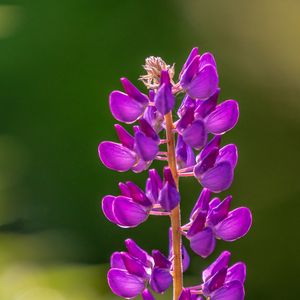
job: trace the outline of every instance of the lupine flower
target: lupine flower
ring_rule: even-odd
[[[192,294],[190,289],[187,288],[183,288],[183,289],[180,296],[178,300],[203,300],[205,299],[201,296],[196,294]]]
[[[170,271],[171,262],[158,250],[153,250],[151,257],[146,251],[142,249],[131,239],[126,239],[125,244],[128,252],[116,252],[111,255],[111,267],[108,273],[108,283],[112,291],[118,296],[130,299],[135,297],[141,293],[145,300],[155,299],[147,288],[148,284],[156,293],[162,293],[169,287],[172,282],[172,278]]]
[[[219,148],[220,140],[220,136],[215,136],[203,149],[197,157],[197,163],[195,166],[193,171],[195,176],[203,187],[207,188],[216,193],[223,191],[229,188],[233,180],[235,166],[236,166],[238,157],[237,148],[234,144],[229,144],[220,149]]]
[[[176,157],[177,165],[178,169],[182,169],[194,166],[196,162],[195,155],[193,151],[192,147],[185,143],[181,135],[179,135],[177,140],[176,149]]]
[[[109,221],[116,224],[121,227],[136,227],[147,219],[150,214],[159,215],[163,215],[168,213],[175,207],[177,206],[180,200],[180,196],[178,192],[169,168],[165,166],[164,173],[164,180],[163,182],[155,169],[149,170],[149,176],[146,183],[146,192],[140,189],[137,185],[132,182],[128,181],[125,183],[119,183],[119,187],[121,192],[121,196],[116,196],[108,195],[103,197],[102,204],[102,208],[103,212]]]
[[[184,300],[205,299],[202,297],[198,298],[194,298],[196,294],[202,294],[206,299],[215,300],[244,300],[244,283],[246,276],[246,266],[243,262],[239,262],[228,268],[231,252],[225,251],[217,258],[218,259],[202,272],[202,276],[203,284],[193,287],[184,289],[179,299]]]
[[[190,245],[193,251],[202,257],[207,257],[213,252],[216,243],[216,239],[221,239],[225,241],[234,241],[244,236],[249,231],[252,221],[251,211],[245,207],[240,207],[233,210],[229,211],[230,204],[232,200],[232,196],[228,196],[221,202],[219,198],[214,198],[210,203],[209,201],[211,192],[207,189],[203,189],[194,208],[190,217],[190,223],[182,227],[187,231],[185,235],[190,241]]]
[[[136,172],[140,172],[148,168],[157,155],[159,149],[158,147],[160,140],[158,135],[145,119],[139,119],[139,126],[134,126],[135,135],[133,136],[129,133],[120,125],[116,124],[115,127],[118,136],[121,143],[117,143],[108,141],[101,142],[98,149],[100,159],[105,166],[113,170],[124,172],[130,169]]]
[[[218,105],[217,106],[217,101],[219,93],[219,88],[210,98],[204,101],[200,100],[193,101],[188,95],[184,100],[180,108],[178,113],[181,118],[177,123],[176,127],[179,134],[181,134],[184,141],[188,145],[197,149],[201,149],[206,143],[209,132],[215,135],[225,134],[225,133],[234,127],[238,120],[239,112],[238,105],[235,100],[227,100]]]
[[[126,123],[133,123],[142,116],[144,112],[148,105],[149,100],[147,96],[143,94],[126,78],[122,78],[121,82],[126,93],[119,91],[113,91],[110,95],[109,101],[111,113],[118,121]]]
[[[185,63],[180,75],[180,83],[183,88],[190,97],[194,99],[200,99],[204,100],[208,98],[215,93],[219,83],[215,60],[212,54],[208,53],[205,53],[200,56],[198,52],[198,48],[194,48],[191,52],[186,62]]]

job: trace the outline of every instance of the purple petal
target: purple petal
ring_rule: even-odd
[[[160,177],[158,173],[155,169],[151,169],[150,171],[149,169],[149,178],[147,179],[146,186],[146,196],[153,202],[151,203],[156,203],[158,199],[159,191],[162,187],[162,182]]]
[[[199,70],[199,67],[200,55],[195,55],[189,64],[181,75],[180,82],[181,86],[186,90],[188,89],[193,79]],[[196,98],[192,96],[191,96],[191,98]]]
[[[233,281],[224,285],[224,286],[212,293],[210,300],[243,300],[244,298],[244,294],[245,294],[243,285],[241,282],[237,281]]]
[[[132,167],[133,167],[137,160],[136,155],[134,152],[125,147],[120,144],[106,141],[99,144],[98,150],[99,156],[102,162],[107,168],[118,171],[122,172],[127,171]]]
[[[118,223],[113,212],[113,204],[116,197],[115,196],[107,195],[108,196],[104,196],[102,200],[102,210],[106,218],[111,222],[116,224]]]
[[[239,262],[235,264],[228,269],[227,274],[225,281],[227,282],[236,281],[234,280],[239,281],[243,284],[244,284],[246,277],[246,266],[243,262]]]
[[[217,206],[221,203],[221,200],[217,197],[213,198],[209,203],[209,210],[211,210]]]
[[[117,124],[114,125],[114,126],[116,130],[118,137],[122,145],[127,148],[131,150],[133,150],[134,144],[134,140],[133,136],[128,133],[121,125]]]
[[[224,219],[228,214],[232,198],[232,196],[228,196],[217,206],[215,207],[211,210],[210,211],[207,218],[207,223],[213,225],[215,225]]]
[[[165,210],[166,211],[170,211],[174,209],[178,204],[180,201],[180,195],[176,187],[175,187],[168,182],[166,182],[163,187],[159,194],[158,202]]]
[[[230,163],[226,161],[219,163],[214,167],[205,172],[202,176],[198,179],[202,186],[207,188],[216,193],[223,191],[229,188],[233,180],[233,169]]]
[[[155,106],[148,106],[145,111],[143,117],[152,127],[157,133],[161,131],[163,127],[162,128],[162,124],[164,120],[163,116],[158,112]]]
[[[124,264],[122,256],[120,252],[114,252],[111,256],[110,260],[110,264],[111,268],[124,269],[124,270],[126,269]]]
[[[182,268],[184,273],[188,268],[190,264],[190,257],[185,247],[185,246],[182,245]]]
[[[145,135],[145,134],[141,132],[137,132],[135,136],[135,149],[144,161],[151,161],[155,158],[157,153],[158,153],[159,148],[157,142],[150,138],[146,136]]]
[[[152,252],[152,256],[154,260],[155,266],[156,267],[169,269],[170,268],[172,264],[171,263],[167,258],[166,256],[162,254],[159,250],[153,250]]]
[[[205,296],[209,296],[212,292],[221,287],[224,283],[227,271],[227,268],[222,268],[213,275],[212,276],[208,281],[204,282],[203,287],[202,289]]]
[[[130,239],[126,239],[125,241],[125,245],[129,254],[133,257],[137,259],[143,263],[144,265],[148,267],[153,266],[153,260],[151,256],[144,250],[138,246],[134,240]]]
[[[196,161],[195,160],[195,155],[193,149],[183,141],[183,139],[181,135],[178,135],[176,147],[175,152],[176,150],[176,158],[177,164],[179,169],[184,168],[191,166],[194,166]]]
[[[191,238],[190,243],[191,249],[197,254],[204,258],[205,258],[210,255],[213,251],[214,250],[216,241],[211,228],[205,228],[204,230],[198,233]]]
[[[152,161],[144,161],[143,159],[139,159],[137,163],[131,168],[132,171],[136,173],[139,173],[145,170],[150,166]]]
[[[142,294],[142,299],[145,300],[155,300],[155,299],[154,297],[148,289],[145,289]]]
[[[217,104],[218,99],[220,91],[220,89],[218,88],[215,93],[206,100],[197,102],[197,108],[195,109],[195,113],[194,115],[196,119],[202,119],[206,117],[210,112],[214,110]]]
[[[183,289],[178,300],[190,300],[192,299],[192,295],[189,289],[185,288],[183,288]]]
[[[113,293],[117,295],[118,296],[125,298],[131,298],[135,297],[141,293],[144,289],[145,288],[145,284],[143,279],[136,276],[128,273],[127,271],[118,269],[110,269],[107,276],[108,278],[108,283]]]
[[[187,237],[189,238],[193,236],[199,232],[203,230],[204,226],[205,226],[206,218],[207,213],[202,211],[199,211],[197,215],[194,219],[191,226],[188,231],[187,233]]]
[[[139,117],[141,117],[146,107],[146,106],[137,101],[126,94],[119,91],[114,91],[110,94],[109,103],[111,112],[115,119],[121,122],[128,123],[132,123],[136,121]]]
[[[138,102],[145,106],[148,104],[148,97],[142,93],[126,78],[121,78],[121,82],[126,93],[132,98]]]
[[[131,197],[131,193],[129,189],[125,183],[120,182],[118,185],[122,196],[129,197]]]
[[[210,153],[215,149],[219,149],[220,144],[221,140],[221,136],[219,135],[220,136],[216,135],[218,136],[214,136],[203,149],[200,153],[199,155],[199,159],[197,156],[197,161],[201,161],[202,160]]]
[[[168,269],[158,268],[154,268],[152,274],[151,273],[150,285],[153,290],[158,293],[161,293],[167,290],[170,286],[172,282],[172,277],[169,270]]]
[[[204,188],[203,188],[194,207],[191,213],[190,218],[191,220],[195,211],[199,209],[203,211],[208,211],[208,206],[211,195],[211,193],[208,189]]]
[[[219,151],[217,148],[213,148],[211,152],[209,152],[207,156],[202,159],[194,168],[194,172],[196,177],[201,178],[202,175],[211,168],[215,165],[216,157],[217,159]]]
[[[230,212],[226,218],[221,222],[215,226],[215,232],[218,237],[226,241],[233,241],[242,237],[247,234],[251,226],[252,222],[252,217],[251,212],[248,208],[244,207],[240,207]]]
[[[186,61],[183,66],[181,71],[180,73],[181,75],[193,60],[196,56],[199,56],[199,52],[198,47],[194,47],[191,51]]]
[[[230,260],[231,254],[229,251],[223,251],[217,259],[202,272],[202,278],[205,283],[211,276],[212,276],[216,273],[223,268],[227,268]]]
[[[171,186],[176,187],[176,182],[175,184],[174,178],[172,174],[172,172],[170,168],[171,167],[165,166],[163,170],[164,180],[164,182],[168,182]]]
[[[238,121],[239,113],[238,103],[236,101],[232,100],[227,100],[216,107],[216,109],[210,113],[207,117],[205,121],[207,130],[212,133],[215,134],[222,134],[228,131],[234,127]]]
[[[146,120],[142,118],[142,119],[139,120],[139,127],[141,131],[142,132],[148,137],[157,142],[158,144],[159,142],[159,137],[156,132],[152,127]]]
[[[197,74],[192,80],[186,89],[187,94],[192,98],[203,99],[203,100],[207,99],[215,93],[218,87],[219,80],[218,79],[218,75],[216,69],[211,65],[205,65]]]
[[[152,204],[146,196],[143,190],[140,189],[137,185],[130,181],[127,181],[126,184],[130,192],[130,199],[131,197],[134,201],[135,202],[144,206],[151,206]]]
[[[207,137],[207,133],[205,129],[203,121],[199,120],[195,120],[187,129],[184,130],[183,135],[183,139],[188,145],[197,149],[199,149],[206,143]]]
[[[192,106],[188,107],[187,107],[185,112],[178,122],[177,122],[176,126],[176,130],[180,133],[182,134],[185,129],[194,121],[194,107]],[[195,102],[194,100],[191,101]]]
[[[211,53],[207,52],[203,54],[202,54],[200,58],[200,62],[199,69],[202,69],[204,66],[209,64],[215,67],[216,67],[216,62],[213,55]]]
[[[236,166],[238,158],[238,153],[237,148],[235,144],[228,144],[219,150],[219,155],[216,160],[216,163],[218,163],[222,161],[226,161],[230,162],[233,168]]]
[[[157,92],[154,99],[155,105],[158,111],[163,115],[165,115],[172,110],[175,104],[175,98],[173,94],[172,93],[168,71],[162,71],[161,78],[163,79],[164,83],[162,83]],[[165,80],[164,78],[168,77]]]
[[[129,273],[145,279],[146,279],[149,277],[147,273],[146,272],[145,268],[142,263],[137,260],[133,258],[127,253],[126,252],[122,252],[121,254],[125,267]]]
[[[180,107],[178,108],[177,115],[181,118],[186,114],[187,110],[191,108],[194,109],[196,106],[196,101],[187,95],[186,95],[182,101]]]
[[[132,200],[129,198],[123,196],[119,196],[114,200],[113,211],[114,215],[119,224],[123,226],[124,227],[135,227],[142,223],[143,222],[148,218],[148,214],[146,208],[141,205],[136,203]]]

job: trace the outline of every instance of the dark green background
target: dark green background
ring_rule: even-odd
[[[299,132],[300,25],[300,4],[298,0],[210,1],[158,1],[27,0],[0,2],[0,87],[1,93],[0,150],[0,299],[7,300],[55,300],[112,299],[106,285],[105,269],[111,252],[123,249],[123,240],[131,236],[146,249],[159,248],[166,251],[168,220],[153,217],[136,229],[128,230],[120,229],[107,221],[100,210],[101,198],[105,194],[118,192],[117,185],[119,181],[129,179],[143,186],[147,174],[120,174],[106,169],[101,165],[97,153],[98,142],[116,138],[113,126],[115,122],[108,109],[108,96],[111,90],[121,88],[119,78],[125,76],[134,82],[143,71],[141,67],[146,56],[162,56],[168,63],[176,62],[177,73],[192,47],[197,46],[203,51],[211,51],[216,57],[220,79],[221,99],[233,98],[240,102],[240,120],[237,127],[224,138],[224,142],[235,142],[239,148],[239,160],[234,183],[229,191],[234,197],[233,206],[249,206],[253,213],[253,227],[246,237],[232,244],[219,242],[216,252],[205,261],[194,256],[187,279],[197,283],[202,268],[208,264],[225,248],[233,251],[232,261],[244,260],[248,266],[246,299],[296,299],[298,294],[299,269]],[[181,182],[183,219],[185,220],[200,191],[200,186],[192,179],[185,179]]]

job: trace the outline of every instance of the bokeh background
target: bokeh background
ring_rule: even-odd
[[[246,299],[297,299],[299,280],[299,206],[300,84],[300,2],[296,0],[211,1],[193,0],[177,1],[167,0],[137,1],[67,0],[0,1],[0,83],[1,97],[0,140],[0,300],[74,300],[115,299],[107,287],[106,274],[110,252],[124,249],[123,240],[128,237],[133,238],[146,249],[159,248],[166,252],[168,219],[152,218],[137,229],[125,230],[116,227],[105,219],[100,210],[101,197],[108,193],[117,193],[117,183],[128,178],[143,186],[147,174],[121,174],[105,169],[98,160],[97,149],[98,143],[103,140],[116,138],[113,127],[114,121],[108,109],[108,95],[111,90],[121,88],[119,78],[125,76],[134,82],[143,72],[141,66],[148,55],[162,56],[168,63],[176,62],[177,72],[192,47],[199,46],[202,51],[212,51],[217,59],[222,99],[232,98],[239,101],[241,115],[239,125],[225,137],[224,142],[235,142],[239,148],[239,161],[234,183],[229,191],[234,197],[234,206],[246,205],[252,209],[254,218],[252,230],[246,237],[232,244],[219,241],[217,251],[205,261],[193,256],[191,267],[187,274],[187,280],[194,283],[199,281],[201,269],[215,259],[223,248],[233,251],[233,261],[244,260],[248,266]],[[200,191],[199,185],[192,179],[182,181],[183,220],[187,218],[189,212]],[[170,294],[157,299],[171,299]]]

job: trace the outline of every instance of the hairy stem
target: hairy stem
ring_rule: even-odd
[[[172,210],[170,218],[171,218],[172,236],[172,243],[174,260],[173,261],[173,300],[177,300],[179,298],[182,288],[183,284],[182,271],[182,259],[181,246],[182,242],[181,237],[181,224],[180,203],[177,207]],[[177,189],[179,189],[179,178],[176,165],[175,150],[175,140],[173,130],[173,125],[172,114],[170,111],[165,117],[166,126],[167,148],[167,152],[168,164],[171,170],[174,179],[176,183]]]

